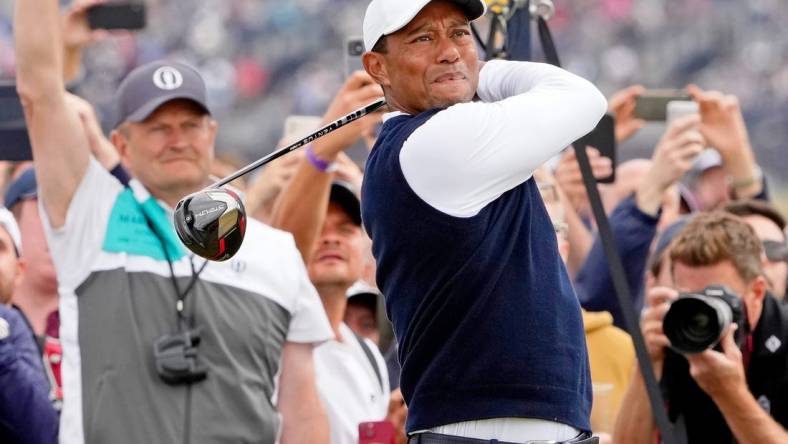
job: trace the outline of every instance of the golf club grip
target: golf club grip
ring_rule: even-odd
[[[326,125],[302,139],[288,146],[275,151],[268,155],[252,163],[232,174],[212,184],[209,188],[219,188],[248,173],[284,155],[334,131],[377,110],[385,104],[385,98],[381,98],[342,117]]]

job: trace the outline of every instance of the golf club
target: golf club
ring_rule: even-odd
[[[244,206],[239,196],[232,191],[221,187],[246,174],[274,160],[373,112],[385,105],[385,99],[381,98],[326,125],[295,143],[275,151],[211,185],[207,188],[187,196],[177,203],[174,214],[174,224],[176,233],[183,244],[194,253],[208,260],[223,261],[231,258],[241,247],[245,233],[246,217]]]

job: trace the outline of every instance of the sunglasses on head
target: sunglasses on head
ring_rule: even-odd
[[[788,245],[786,245],[786,242],[782,242],[769,240],[764,240],[762,242],[767,259],[772,262],[777,262],[784,261],[788,262]]]

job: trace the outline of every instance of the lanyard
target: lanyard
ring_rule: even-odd
[[[158,241],[161,247],[169,268],[170,278],[176,298],[175,305],[178,327],[180,331],[185,331],[188,324],[188,328],[194,328],[194,316],[195,304],[192,304],[192,315],[187,317],[184,313],[185,301],[191,291],[194,287],[200,275],[208,264],[206,260],[199,270],[195,270],[193,259],[193,255],[189,255],[189,262],[191,270],[191,279],[183,292],[181,290],[176,277],[172,260],[164,238],[165,236],[157,230],[157,225],[152,221],[152,216],[148,214],[147,209],[144,205],[140,204],[141,212],[149,228]]]
[[[189,329],[194,327],[194,304],[192,304],[192,311],[191,316],[184,315],[184,311],[185,301],[191,291],[194,287],[200,275],[208,264],[208,261],[205,261],[199,270],[195,270],[193,256],[189,256],[189,260],[191,271],[191,279],[183,292],[181,291],[176,278],[173,265],[166,251],[165,252],[169,268],[171,280],[176,297],[176,301],[175,305],[178,324],[180,330],[184,330],[184,326],[188,320]],[[164,248],[163,241],[161,246]]]

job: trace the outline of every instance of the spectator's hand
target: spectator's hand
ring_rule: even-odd
[[[655,371],[659,377],[664,359],[665,349],[670,345],[670,341],[664,333],[662,325],[665,315],[670,307],[670,303],[678,298],[678,291],[667,287],[654,287],[647,292],[644,309],[641,315],[641,328],[644,338],[645,344]]]
[[[363,173],[356,163],[348,156],[344,153],[340,153],[336,160],[338,169],[335,173],[337,179],[352,184],[356,191],[360,192],[363,179]]]
[[[705,146],[705,141],[699,130],[700,116],[696,115],[689,115],[675,120],[670,125],[658,144],[652,158],[652,166],[638,188],[636,197],[638,208],[647,214],[656,215],[661,205],[665,192],[681,178],[691,168],[696,157],[701,153]]]
[[[701,119],[700,129],[710,146],[718,150],[724,159],[739,151],[751,149],[745,123],[741,111],[738,100],[734,95],[726,95],[718,91],[704,91],[694,85],[688,85],[687,90],[692,98],[699,104]]]
[[[364,71],[356,71],[348,78],[331,103],[323,118],[323,123],[327,124],[383,96],[382,88]],[[348,148],[361,138],[364,133],[380,119],[380,113],[367,116],[315,141],[313,145],[315,153],[320,157],[326,160],[332,160],[340,152]]]
[[[244,202],[248,216],[267,223],[275,201],[279,194],[294,175],[305,154],[305,150],[297,150],[267,164],[258,176],[247,190]]]
[[[396,433],[396,444],[407,444],[407,436],[405,430],[405,426],[408,410],[405,404],[403,396],[399,388],[391,392],[388,411],[386,419],[390,421],[394,426]]]
[[[106,37],[109,33],[105,30],[91,30],[87,21],[87,11],[90,7],[103,3],[107,0],[75,0],[66,11],[61,20],[62,24],[62,28],[63,44],[66,50],[79,50],[97,41]]]
[[[609,100],[609,111],[615,114],[615,136],[617,144],[619,144],[633,135],[644,126],[645,122],[644,120],[636,118],[634,114],[636,101],[637,97],[645,91],[644,87],[640,85],[635,85],[626,88],[615,93]]]
[[[555,178],[561,188],[576,210],[584,207],[587,202],[587,194],[585,189],[579,164],[574,149],[568,149],[562,156],[554,173]],[[612,172],[612,164],[609,158],[601,156],[598,150],[592,147],[587,147],[587,152],[594,176],[598,178],[608,177]]]
[[[76,112],[82,123],[91,153],[102,166],[107,170],[111,170],[120,163],[120,157],[116,148],[104,135],[91,103],[71,93],[65,93],[65,97],[67,105]]]
[[[763,191],[763,181],[759,178],[758,167],[738,101],[734,95],[726,95],[717,91],[704,91],[694,85],[688,85],[687,90],[694,100],[699,103],[701,118],[701,125],[700,129],[707,142],[718,151],[723,161],[723,166],[732,181],[732,185],[737,198],[746,199],[755,197]]]
[[[737,326],[733,323],[721,339],[722,352],[707,350],[699,354],[685,355],[690,364],[690,374],[697,383],[708,395],[714,399],[727,393],[733,393],[740,389],[747,390],[747,386],[742,358],[742,354],[734,340],[734,336]]]

